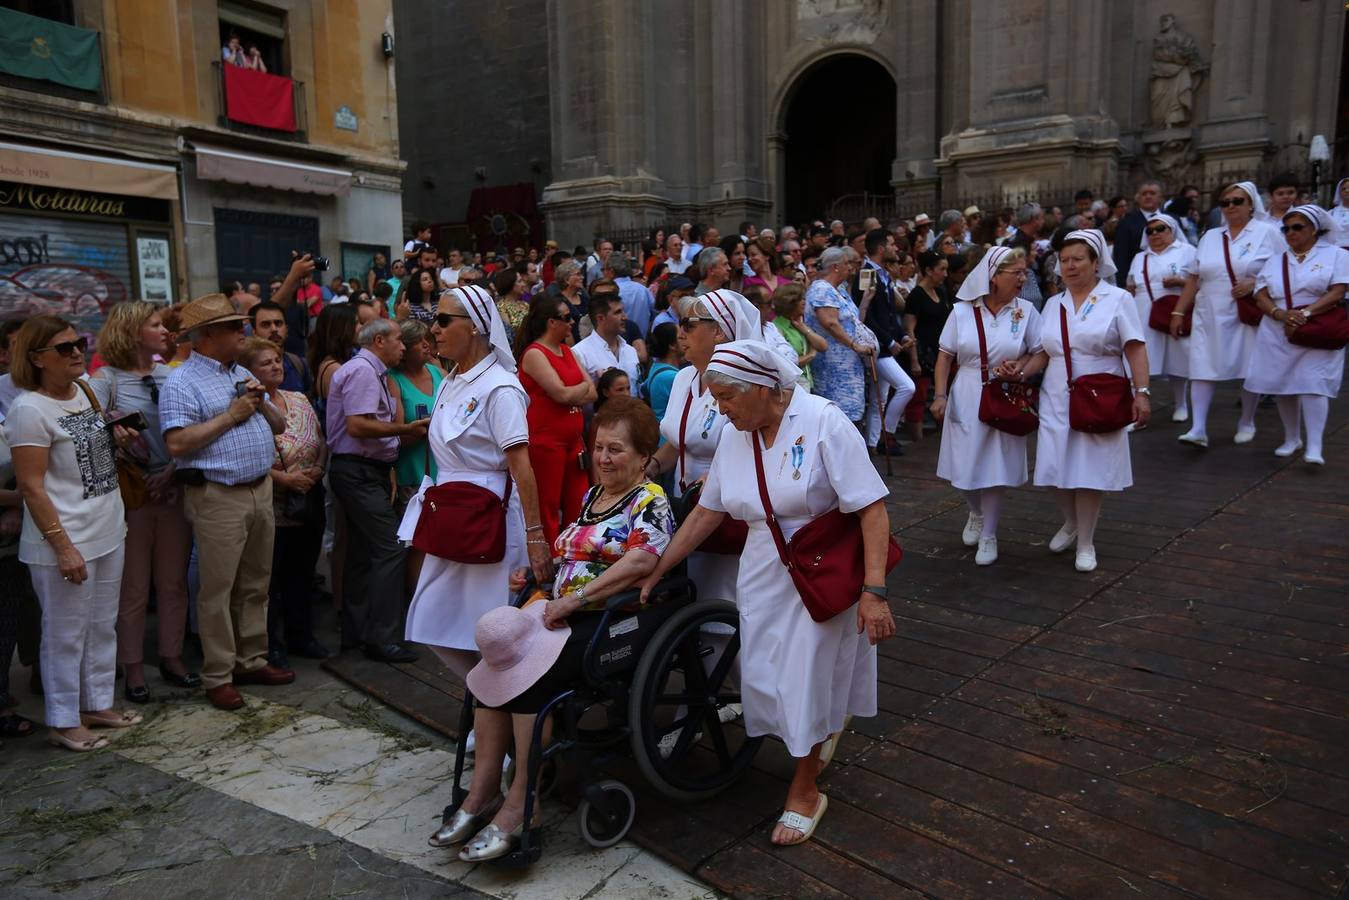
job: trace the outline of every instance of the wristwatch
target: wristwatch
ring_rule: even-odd
[[[1140,394],[1146,395],[1150,397],[1150,387],[1135,387],[1135,393]]]
[[[872,594],[882,599],[888,599],[888,588],[884,585],[868,585],[864,584],[862,588],[862,592]]]

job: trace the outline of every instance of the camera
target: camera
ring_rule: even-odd
[[[329,266],[329,259],[326,257],[318,255],[312,255],[311,257],[314,263],[315,271],[322,272],[328,270]]]

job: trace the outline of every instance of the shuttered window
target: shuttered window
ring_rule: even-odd
[[[81,331],[96,332],[109,306],[132,296],[133,282],[126,225],[4,213],[0,215],[0,318],[48,313],[77,321]]]

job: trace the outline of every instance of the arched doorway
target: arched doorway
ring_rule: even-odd
[[[785,222],[800,222],[824,216],[831,202],[843,195],[865,192],[883,194],[890,193],[891,168],[896,148],[896,83],[881,63],[859,54],[837,54],[824,59],[800,75],[789,93],[781,119],[783,137]]]

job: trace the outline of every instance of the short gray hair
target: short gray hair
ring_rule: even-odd
[[[746,393],[756,386],[729,374],[708,368],[702,375],[702,381],[706,384],[723,386],[734,390],[741,394]]]
[[[573,258],[565,261],[558,266],[555,273],[555,278],[561,287],[565,287],[567,280],[573,275],[582,271],[582,264]]]
[[[416,319],[409,319],[401,323],[400,334],[401,341],[406,345],[414,344],[426,338],[429,333],[429,328],[426,323]]]
[[[377,318],[367,323],[359,330],[356,342],[358,346],[363,348],[371,346],[379,336],[391,336],[397,331],[397,327],[393,321]]]
[[[718,247],[708,247],[699,252],[696,259],[696,263],[701,274],[705,275],[709,268],[720,261],[726,258],[726,254]]]
[[[1018,226],[1028,224],[1043,214],[1043,209],[1039,204],[1031,202],[1027,202],[1017,209],[1015,219]]]
[[[608,258],[605,265],[613,274],[614,278],[625,277],[630,277],[632,273],[632,267],[626,255],[618,252],[613,252]]]
[[[825,249],[819,257],[819,261],[822,271],[827,271],[834,266],[847,262],[848,258],[848,250],[841,247],[832,246]]]
[[[957,221],[963,222],[964,218],[963,214],[959,210],[953,209],[947,209],[942,212],[938,218],[937,223],[938,230],[942,231],[946,230]]]

